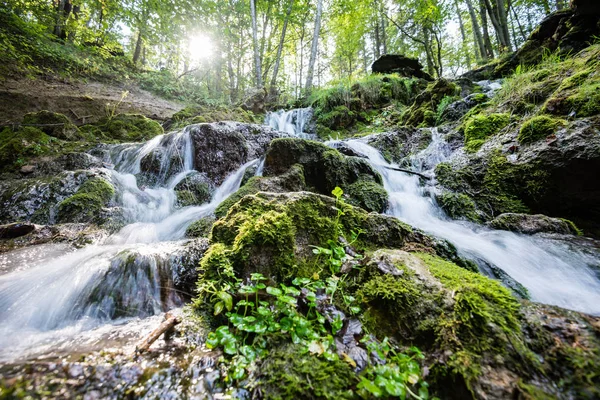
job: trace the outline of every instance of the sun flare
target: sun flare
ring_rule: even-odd
[[[213,53],[214,47],[211,38],[203,34],[199,34],[189,38],[189,43],[188,47],[189,53],[191,58],[195,60],[204,60],[209,58]]]

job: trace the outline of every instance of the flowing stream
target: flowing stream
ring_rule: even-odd
[[[156,326],[158,314],[183,304],[183,298],[173,287],[172,255],[183,247],[185,231],[190,223],[213,212],[219,203],[238,188],[246,169],[259,161],[248,162],[227,178],[214,194],[210,202],[199,206],[177,208],[174,187],[193,171],[194,154],[190,135],[186,129],[175,133],[158,136],[143,144],[130,144],[109,146],[109,158],[114,167],[107,169],[128,224],[99,244],[90,245],[78,250],[58,244],[35,246],[0,255],[0,265],[8,266],[0,271],[0,361],[12,361],[40,354],[59,353],[61,349],[71,352],[76,348],[103,341],[106,346],[107,335],[113,339],[130,336],[148,326]],[[163,155],[159,171],[151,187],[139,186],[135,175],[140,172],[140,164],[145,155],[158,151]]]
[[[282,131],[297,137],[307,139],[316,139],[316,135],[305,132],[313,116],[313,112],[312,108],[300,108],[298,109],[292,109],[287,111],[283,110],[280,110],[268,113],[265,119],[265,124],[279,131]]]
[[[475,261],[481,266],[492,265],[502,270],[528,290],[532,300],[592,314],[600,314],[600,280],[593,268],[598,268],[600,261],[597,252],[588,251],[563,240],[549,237],[521,235],[507,231],[494,230],[470,222],[450,220],[436,204],[426,187],[422,186],[417,176],[388,168],[397,166],[387,162],[377,149],[370,146],[362,139],[344,141],[348,146],[358,153],[366,156],[370,163],[383,177],[384,186],[389,195],[389,206],[388,213],[414,226],[434,235],[448,240],[456,246],[461,254]],[[432,128],[432,144],[411,158],[413,171],[432,175],[436,165],[450,157],[451,151],[436,128]]]

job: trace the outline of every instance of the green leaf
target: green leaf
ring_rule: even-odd
[[[266,290],[267,293],[274,296],[281,296],[283,292],[281,291],[283,290],[273,287],[267,287]]]
[[[227,340],[224,344],[224,351],[226,354],[233,355],[237,353],[237,343],[234,338],[229,340]]]
[[[343,195],[343,191],[340,187],[336,186],[334,190],[332,192],[333,196],[337,198],[338,199]]]
[[[218,301],[214,306],[214,314],[215,316],[220,314],[224,309],[225,306],[223,301]]]
[[[214,332],[210,332],[207,337],[207,339],[205,343],[207,348],[212,349],[218,347],[219,343],[219,338],[218,338],[216,333]]]
[[[217,293],[217,296],[222,300],[224,304],[226,309],[230,312],[233,306],[233,300],[232,296],[228,293],[223,291]]]
[[[240,353],[250,361],[250,362],[255,360],[256,358],[256,353],[254,349],[250,346],[246,345],[240,347]]]
[[[358,388],[362,388],[364,389],[376,397],[380,397],[383,393],[381,389],[372,382],[363,377],[362,376],[360,383],[358,384]]]

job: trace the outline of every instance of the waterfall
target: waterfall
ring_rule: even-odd
[[[50,344],[57,345],[71,340],[75,346],[82,336],[92,331],[106,332],[106,326],[155,315],[182,304],[182,298],[172,288],[173,282],[169,256],[182,247],[181,240],[189,224],[204,216],[210,215],[221,202],[238,188],[248,167],[257,164],[259,160],[252,160],[230,175],[216,191],[209,203],[182,208],[175,208],[176,196],[174,187],[193,170],[193,148],[189,133],[184,130],[173,134],[159,136],[143,144],[114,145],[109,148],[109,160],[115,167],[109,171],[129,224],[108,238],[101,244],[91,245],[76,251],[67,250],[61,244],[36,246],[0,255],[0,265],[7,266],[0,276],[0,360],[13,360]],[[162,155],[158,178],[152,187],[139,187],[135,174],[140,173],[140,163],[144,157],[158,150]],[[166,172],[174,167],[165,161],[177,160],[176,172]],[[15,263],[14,259],[28,261]]]
[[[306,131],[313,116],[313,112],[312,108],[300,108],[286,111],[280,110],[268,113],[265,120],[265,124],[279,131],[285,132],[293,136],[306,139],[316,139],[316,135],[308,133]]]
[[[600,265],[600,257],[576,248],[561,240],[538,236],[528,236],[506,231],[493,230],[470,222],[450,220],[421,185],[417,176],[386,168],[397,166],[387,162],[379,152],[360,139],[355,139],[344,142],[355,151],[366,156],[371,164],[383,177],[384,186],[389,195],[389,213],[405,222],[436,236],[446,239],[453,243],[462,255],[475,261],[480,260],[499,268],[529,290],[532,300],[592,314],[600,314],[600,280],[591,267]],[[437,164],[445,160],[450,154],[449,148],[435,127],[432,131],[432,142],[428,147],[411,158],[412,166],[415,171],[433,174],[433,170]]]

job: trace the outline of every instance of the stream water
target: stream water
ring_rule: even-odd
[[[109,146],[107,158],[115,167],[107,169],[128,224],[102,242],[76,250],[61,244],[49,244],[27,248],[0,255],[0,291],[0,361],[12,361],[40,354],[47,356],[60,353],[61,349],[102,348],[107,342],[134,335],[149,324],[157,325],[156,315],[182,304],[182,298],[173,287],[172,255],[183,247],[186,227],[192,222],[213,212],[219,203],[238,188],[246,169],[259,161],[248,162],[227,178],[214,194],[210,202],[199,206],[177,208],[174,187],[193,171],[193,146],[187,129],[170,134],[156,137],[146,143]],[[143,156],[157,150],[163,154],[161,166],[152,187],[140,187],[136,179]],[[177,160],[175,171],[172,160]]]

